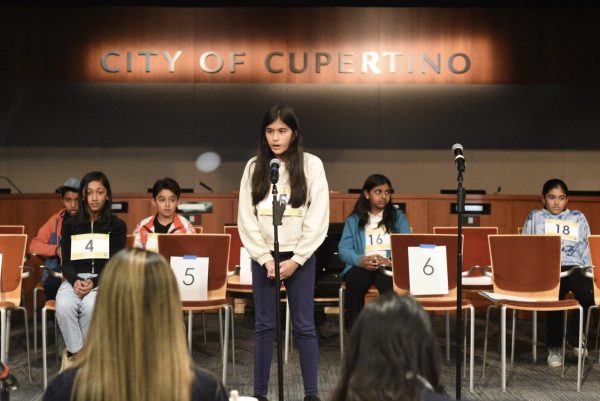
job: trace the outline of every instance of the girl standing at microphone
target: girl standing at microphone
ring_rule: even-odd
[[[280,162],[278,187],[279,199],[287,199],[287,205],[278,234],[280,254],[280,275],[285,284],[294,334],[299,353],[305,393],[305,401],[319,400],[317,380],[318,358],[318,347],[314,319],[315,252],[326,236],[329,219],[329,192],[323,165],[319,158],[303,151],[303,141],[293,109],[286,105],[275,105],[266,112],[262,123],[257,154],[246,165],[240,185],[238,227],[241,239],[252,259],[253,296],[255,308],[254,361],[254,396],[261,401],[267,400],[269,376],[273,350],[273,341],[276,322],[275,292],[280,290],[275,283],[274,236],[270,171],[270,160],[275,158]]]

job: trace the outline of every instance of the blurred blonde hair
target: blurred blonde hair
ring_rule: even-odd
[[[127,249],[119,252],[108,262],[101,277],[95,309],[83,354],[73,366],[79,369],[71,399],[90,401],[189,401],[193,374],[192,368],[193,364],[187,349],[181,314],[181,304],[176,281],[169,265],[163,257],[155,253],[139,249]]]

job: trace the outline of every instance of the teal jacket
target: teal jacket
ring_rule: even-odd
[[[340,258],[346,265],[341,274],[343,277],[353,266],[359,266],[360,258],[365,254],[365,244],[366,240],[364,227],[358,227],[359,217],[357,214],[351,214],[346,220],[340,241],[338,245],[338,252]],[[400,210],[396,210],[396,220],[392,232],[395,233],[410,233],[410,227],[408,222],[404,215]],[[388,258],[391,256],[388,250]]]

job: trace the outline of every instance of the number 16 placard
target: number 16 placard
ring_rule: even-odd
[[[208,278],[209,258],[205,257],[187,256],[178,257],[173,255],[170,259],[170,265],[176,277],[182,301],[203,301],[208,299],[208,289],[207,291]]]

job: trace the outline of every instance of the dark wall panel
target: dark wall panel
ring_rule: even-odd
[[[348,85],[218,84],[9,84],[0,84],[0,91],[4,96],[0,127],[0,144],[7,146],[162,146],[255,147],[262,114],[272,104],[285,101],[297,109],[308,147],[316,148],[395,148],[444,149],[459,141],[470,148],[491,149],[600,149],[600,141],[595,134],[600,123],[600,110],[595,105],[600,95],[600,86],[550,85]]]

